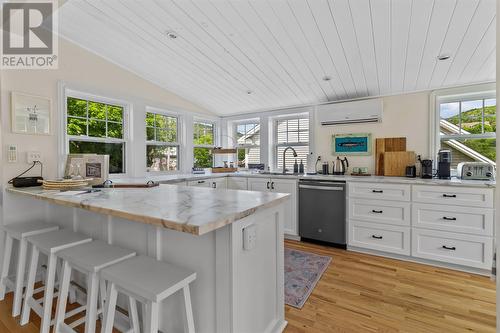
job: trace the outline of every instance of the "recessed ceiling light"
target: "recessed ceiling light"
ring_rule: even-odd
[[[438,55],[437,59],[441,61],[446,60],[448,60],[451,56],[447,54],[442,54],[444,55]]]
[[[176,32],[174,31],[166,31],[166,36],[170,38],[171,39],[176,39],[178,36]]]
[[[248,90],[245,92],[249,95],[253,94],[253,91],[252,90]]]
[[[321,79],[324,81],[330,81],[332,78],[331,77],[326,75],[327,76],[325,76]]]

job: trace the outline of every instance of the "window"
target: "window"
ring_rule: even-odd
[[[256,164],[260,163],[260,124],[256,122],[252,122],[250,123],[241,123],[235,125],[235,136],[237,147],[238,167],[243,168],[248,168],[248,164]]]
[[[203,168],[209,168],[213,166],[213,159],[212,150],[215,146],[215,127],[213,123],[206,122],[200,121],[195,121],[193,124],[193,145],[194,167]]]
[[[455,170],[459,162],[474,161],[486,162],[495,165],[496,153],[496,100],[493,96],[483,97],[476,96],[468,99],[460,98],[452,99],[444,98],[440,99],[439,108],[439,149],[450,149],[452,152],[452,163],[451,168]]]
[[[157,113],[147,112],[146,115],[146,155],[147,171],[173,171],[179,169],[178,160],[179,162],[178,123],[178,117]]]
[[[125,139],[124,106],[120,105],[110,104],[92,100],[73,97],[67,97],[66,104],[67,115],[66,122],[66,131],[69,143],[69,153],[74,154],[84,153],[105,154],[109,155],[109,172],[116,174],[125,173]]]
[[[283,153],[287,146],[291,146],[294,148],[298,156],[295,158],[291,149],[286,152],[286,170],[293,170],[293,166],[296,158],[298,164],[302,159],[305,170],[307,167],[307,160],[309,153],[309,119],[305,117],[303,118],[280,119],[275,122],[275,140],[276,144],[275,151],[275,160],[277,164],[276,166],[278,169],[282,169],[283,161]]]

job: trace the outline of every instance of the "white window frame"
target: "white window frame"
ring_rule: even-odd
[[[124,177],[130,174],[131,158],[130,125],[130,116],[131,104],[126,101],[107,97],[91,93],[60,86],[63,91],[61,103],[63,112],[63,117],[61,117],[62,149],[62,156],[67,156],[69,153],[69,143],[71,140],[80,141],[104,143],[122,143],[125,145],[123,161],[125,172],[123,173],[114,173],[109,175],[109,177],[117,178]],[[115,105],[123,107],[123,139],[109,138],[102,138],[86,136],[76,136],[67,134],[67,120],[68,116],[67,105],[67,98],[69,97],[86,100],[101,103]],[[65,158],[61,158],[59,165],[59,172],[60,176],[63,176],[65,165]]]
[[[259,149],[259,153],[260,159],[259,163],[262,163],[262,157],[260,149],[261,145],[262,133],[262,126],[260,122],[260,119],[245,119],[247,120],[242,120],[235,122],[232,123],[232,137],[236,149],[244,149],[257,148]],[[260,144],[239,144],[237,140],[237,127],[241,125],[247,125],[249,124],[255,124],[259,125],[259,134],[260,138],[259,140]],[[245,168],[248,168],[248,161],[246,161],[245,164]]]
[[[278,165],[278,147],[287,147],[289,146],[294,147],[299,147],[306,146],[306,144],[298,142],[296,143],[278,143],[278,122],[280,121],[287,120],[300,119],[304,118],[309,120],[309,125],[308,129],[309,135],[307,146],[310,153],[311,151],[311,116],[307,113],[297,114],[284,116],[280,117],[276,117],[272,119],[273,125],[272,123],[273,135],[273,151],[272,153],[273,157],[274,169],[282,171],[282,165]]]
[[[435,91],[430,96],[430,127],[431,131],[430,136],[430,147],[429,151],[431,155],[431,159],[435,161],[440,148],[442,139],[463,139],[468,138],[472,139],[491,138],[496,138],[496,133],[468,134],[460,134],[444,136],[440,136],[440,105],[444,103],[461,102],[465,101],[496,98],[496,89],[494,84],[484,84],[482,85],[471,86],[465,87],[453,88]]]
[[[212,149],[216,147],[220,141],[219,139],[220,135],[217,121],[208,119],[207,118],[195,117],[194,119],[193,117],[192,128],[192,132],[191,130],[192,135],[191,139],[192,145],[192,149],[191,153],[193,157],[192,161],[193,167],[195,162],[194,159],[194,149],[197,148],[207,148]],[[213,126],[213,145],[205,145],[195,144],[194,141],[194,133],[195,123],[199,123],[210,124]],[[215,157],[212,153],[212,165]]]
[[[144,125],[146,136],[146,153],[148,144],[149,145],[164,146],[173,147],[177,147],[177,170],[161,171],[148,170],[147,159],[145,160],[146,166],[146,170],[148,173],[163,174],[179,173],[182,170],[183,164],[182,154],[184,153],[181,143],[183,123],[182,118],[180,114],[175,112],[153,107],[147,106],[144,115]],[[176,142],[165,142],[153,140],[147,140],[147,130],[146,119],[147,113],[160,114],[169,117],[177,118]]]

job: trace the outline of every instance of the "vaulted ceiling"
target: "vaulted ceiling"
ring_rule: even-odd
[[[223,115],[361,97],[394,94],[495,80],[495,19],[496,13],[495,0],[220,0],[121,0],[79,0],[66,2],[62,7],[60,17],[60,32],[62,36],[161,86],[218,114]],[[450,56],[448,60],[437,60],[440,55]]]

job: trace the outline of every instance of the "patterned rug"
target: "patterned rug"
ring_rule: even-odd
[[[331,262],[332,258],[328,256],[324,256],[302,251],[286,248],[285,249],[285,256],[284,260],[285,264],[285,303],[289,305],[301,309],[319,280]]]

